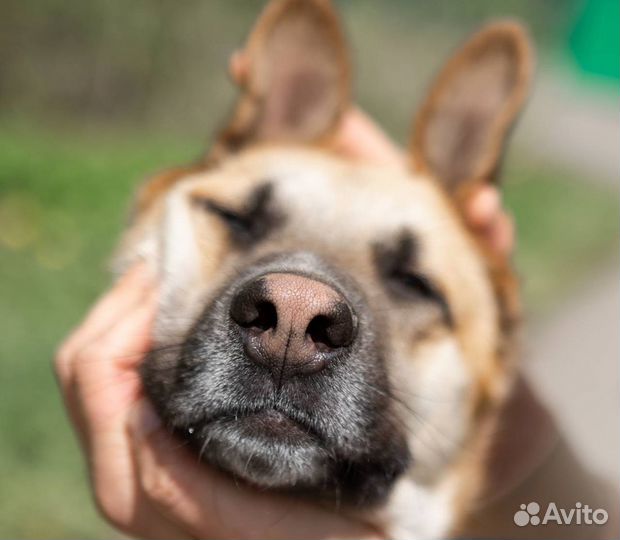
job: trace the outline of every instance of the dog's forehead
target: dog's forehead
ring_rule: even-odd
[[[337,240],[341,242],[382,239],[406,229],[419,236],[440,235],[459,228],[458,220],[438,187],[426,178],[414,176],[403,167],[356,163],[328,155],[324,152],[303,149],[274,147],[251,150],[227,161],[219,168],[194,178],[189,193],[213,198],[234,208],[243,203],[257,187],[268,184],[272,187],[273,204],[285,213],[287,222],[295,224],[297,229],[311,235],[313,231],[332,230],[337,226]]]

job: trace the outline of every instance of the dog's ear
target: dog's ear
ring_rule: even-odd
[[[532,54],[526,31],[516,22],[495,22],[484,28],[472,37],[448,62],[438,76],[416,119],[410,148],[414,167],[439,179],[451,193],[457,196],[464,195],[479,182],[495,182],[505,141],[527,94],[532,70]]]
[[[336,126],[349,101],[350,81],[348,53],[339,20],[329,0],[272,0],[261,15],[249,37],[244,53],[247,70],[241,83],[242,93],[230,123],[218,142],[229,150],[235,150],[248,142],[264,141],[317,142],[328,136]]]

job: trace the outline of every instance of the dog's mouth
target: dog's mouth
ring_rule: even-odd
[[[248,428],[252,430],[255,436],[262,437],[293,445],[302,444],[308,444],[313,442],[320,443],[320,436],[314,431],[312,427],[298,420],[274,407],[256,410],[248,412],[222,415],[210,422],[208,426],[235,424],[241,429]]]
[[[249,483],[262,487],[305,489],[324,484],[327,478],[330,464],[329,454],[319,434],[309,425],[275,408],[265,408],[249,411],[230,411],[216,416],[198,426],[193,426],[184,430],[184,435],[199,451],[201,457]]]
[[[305,443],[309,443],[317,439],[317,435],[312,432],[311,428],[305,426],[283,413],[275,409],[261,411],[255,412],[245,417],[245,421],[252,423],[254,429],[257,429],[267,437],[278,440],[286,441],[291,444]]]

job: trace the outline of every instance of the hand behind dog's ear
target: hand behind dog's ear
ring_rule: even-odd
[[[532,56],[527,34],[519,24],[511,22],[496,22],[482,29],[453,56],[440,73],[417,117],[410,149],[415,168],[439,179],[455,196],[464,195],[477,184],[494,181],[500,164],[505,141],[527,94],[532,73]]]
[[[350,85],[350,69],[346,45],[337,15],[328,0],[272,0],[261,15],[249,37],[244,53],[248,71],[243,81],[242,93],[231,122],[222,135],[215,151],[234,151],[249,142],[271,141],[316,142],[328,136],[336,126],[349,103]]]

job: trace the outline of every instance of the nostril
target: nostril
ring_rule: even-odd
[[[277,325],[277,311],[274,305],[271,302],[263,301],[256,304],[255,308],[257,313],[256,317],[245,326],[251,328],[255,328],[264,331],[271,329],[275,329]]]
[[[320,315],[314,317],[310,322],[306,330],[306,334],[320,349],[325,348],[333,348],[334,346],[328,333],[328,329],[331,324],[331,320],[328,316]]]
[[[276,328],[277,324],[277,312],[274,304],[266,300],[261,300],[257,301],[241,297],[234,300],[230,310],[231,318],[242,328],[250,329],[254,328],[263,331]]]
[[[334,307],[333,312],[329,315],[320,314],[314,317],[310,322],[306,330],[306,335],[321,349],[331,349],[349,346],[353,341],[355,330],[355,324],[353,315],[349,307],[343,303],[339,303]]]
[[[244,287],[233,299],[230,306],[230,314],[231,318],[238,326],[248,329],[256,329],[261,331],[265,331],[276,328],[278,320],[275,304],[268,299],[265,289],[264,284],[260,279]]]

